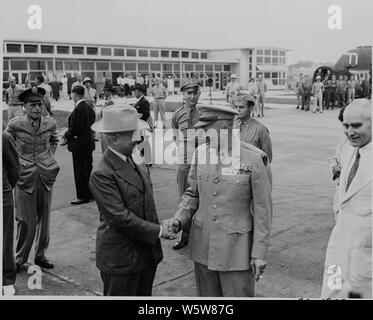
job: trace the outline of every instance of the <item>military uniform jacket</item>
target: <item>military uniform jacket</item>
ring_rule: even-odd
[[[53,156],[58,144],[58,140],[56,130],[56,120],[49,117],[41,117],[39,127],[34,128],[26,114],[12,119],[8,124],[6,131],[12,135],[15,141],[19,153],[21,168],[20,176],[17,184],[19,188],[28,193],[32,193],[34,189],[39,175],[46,189],[50,190],[55,181],[60,168]]]
[[[262,151],[248,144],[241,143],[239,162],[240,170],[234,174],[223,173],[221,164],[197,164],[205,159],[207,154],[217,152],[205,143],[196,149],[195,160],[191,167],[188,179],[189,186],[184,194],[175,218],[180,220],[182,228],[192,218],[192,224],[189,242],[190,257],[194,261],[207,266],[209,270],[227,271],[249,270],[250,258],[265,259],[268,249],[272,215],[271,181],[264,163],[269,161]]]
[[[125,162],[108,148],[104,154],[102,159],[93,170],[90,181],[90,189],[96,201],[100,214],[100,224],[97,231],[96,244],[96,265],[100,271],[110,274],[129,274],[137,272],[145,268],[158,264],[163,258],[161,245],[159,237],[160,228],[153,196],[152,186],[149,173],[145,165],[136,165],[137,173],[132,167],[130,163]]]

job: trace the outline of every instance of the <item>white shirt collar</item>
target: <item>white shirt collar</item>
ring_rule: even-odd
[[[127,162],[127,157],[124,155],[116,151],[110,147],[107,148],[109,149],[120,158],[125,162]]]
[[[85,99],[80,99],[82,100],[77,101],[76,106],[83,101],[85,101]]]

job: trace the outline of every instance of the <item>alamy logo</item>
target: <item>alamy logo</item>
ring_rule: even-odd
[[[42,28],[42,10],[40,6],[36,5],[33,5],[28,7],[27,13],[30,15],[27,21],[27,27],[31,30],[41,30]]]
[[[29,267],[27,272],[28,274],[32,274],[28,280],[28,287],[30,290],[34,290],[36,289],[41,290],[42,288],[42,272],[40,267],[36,265],[33,265]]]
[[[328,19],[328,28],[331,30],[337,30],[335,29],[341,30],[342,28],[342,10],[340,6],[338,5],[332,5],[328,7],[328,14],[330,15]]]
[[[336,265],[332,265],[328,267],[327,274],[329,274],[331,275],[328,280],[327,285],[330,290],[341,290],[342,288],[342,271],[340,267]]]

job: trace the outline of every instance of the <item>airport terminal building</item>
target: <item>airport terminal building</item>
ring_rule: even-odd
[[[180,87],[180,82],[188,78],[195,78],[200,80],[203,87],[207,87],[207,78],[213,78],[213,90],[224,90],[232,73],[237,75],[242,88],[246,88],[249,78],[262,74],[269,87],[283,88],[287,74],[286,61],[287,49],[268,47],[258,47],[230,49],[203,49],[120,45],[33,41],[3,40],[3,80],[5,85],[10,74],[14,75],[20,84],[24,84],[28,72],[32,81],[39,74],[44,74],[50,80],[59,80],[66,74],[70,83],[74,82],[76,73],[92,78],[95,83],[103,82],[109,77],[115,86],[117,77],[121,74],[131,74],[135,79],[138,73],[143,76],[148,75],[152,78],[170,76],[174,78],[176,88]]]

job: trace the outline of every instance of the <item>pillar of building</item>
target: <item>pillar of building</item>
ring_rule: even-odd
[[[249,70],[249,49],[241,49],[240,52],[239,74],[239,82],[242,89],[246,90],[248,86]]]

